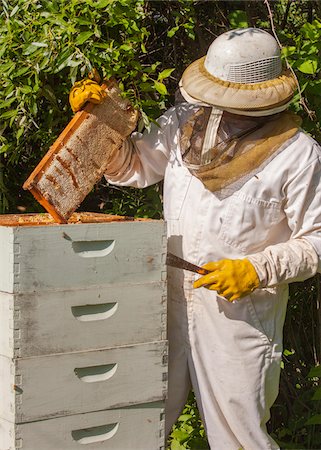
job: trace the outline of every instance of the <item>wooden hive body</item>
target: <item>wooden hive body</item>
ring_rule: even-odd
[[[129,450],[133,448],[156,450],[164,448],[163,411],[167,387],[166,294],[165,266],[166,236],[164,221],[124,220],[102,215],[87,215],[83,212],[79,217],[91,223],[81,223],[72,217],[69,224],[57,225],[47,215],[29,216],[20,217],[0,216],[0,382],[0,449],[47,450],[74,450],[84,443],[87,450]]]
[[[131,106],[127,100],[121,97],[119,89],[113,81],[104,85],[107,94],[102,103],[97,105],[89,104],[75,115],[23,185],[24,189],[30,190],[34,196],[54,218],[58,223],[66,223],[71,214],[76,210],[93,187],[102,177],[107,168],[109,156],[118,150],[124,141],[136,127],[138,113]]]

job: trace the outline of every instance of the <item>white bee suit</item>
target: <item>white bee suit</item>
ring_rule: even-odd
[[[282,330],[286,311],[289,282],[307,279],[317,272],[321,251],[321,217],[320,148],[317,143],[302,132],[298,132],[271,161],[251,177],[237,190],[222,199],[206,189],[201,181],[193,175],[183,163],[179,146],[179,125],[175,108],[171,108],[158,120],[159,126],[153,125],[149,133],[135,133],[111,162],[106,177],[113,184],[133,186],[143,188],[164,179],[164,217],[167,222],[169,251],[197,265],[225,258],[231,259],[248,257],[258,273],[262,287],[250,295],[232,303],[205,288],[193,289],[192,284],[197,275],[176,268],[168,268],[169,394],[166,409],[167,432],[181,412],[192,384],[204,422],[211,450],[257,450],[278,449],[277,445],[267,434],[265,425],[269,417],[269,410],[277,396],[282,348]]]

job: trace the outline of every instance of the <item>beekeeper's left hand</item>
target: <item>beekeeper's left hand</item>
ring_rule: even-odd
[[[106,93],[100,85],[95,81],[91,79],[85,79],[75,83],[72,88],[69,95],[69,101],[72,108],[73,112],[77,112],[84,106],[86,102],[89,102],[97,104],[102,102],[106,95]]]
[[[203,286],[208,289],[217,291],[219,295],[224,297],[231,302],[247,295],[259,287],[260,283],[258,276],[252,264],[246,259],[238,259],[234,260],[228,259],[224,259],[214,262],[210,262],[202,266],[204,268],[211,272],[195,281],[193,287],[196,288]]]

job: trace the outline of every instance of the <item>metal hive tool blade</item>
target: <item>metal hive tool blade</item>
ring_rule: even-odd
[[[205,275],[210,272],[208,270],[201,267],[193,264],[171,253],[167,253],[166,261],[166,265],[173,267],[184,269],[189,271],[197,273],[203,275]]]

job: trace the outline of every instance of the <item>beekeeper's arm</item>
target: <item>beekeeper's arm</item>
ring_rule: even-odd
[[[177,118],[174,108],[171,108],[157,120],[157,124],[151,124],[150,132],[146,129],[144,133],[133,133],[124,143],[122,147],[116,154],[112,156],[108,164],[105,174],[106,179],[112,184],[142,188],[156,183],[163,179],[168,162],[170,151],[177,138]]]
[[[291,239],[287,242],[269,246],[263,251],[247,257],[256,269],[262,287],[271,287],[281,283],[286,283],[304,280],[314,275],[317,271],[321,272],[321,156],[319,155],[306,167],[298,172],[285,186],[287,202],[284,209],[289,226],[292,231]],[[320,149],[315,152],[320,154]]]
[[[238,260],[222,260],[207,264],[204,267],[212,272],[201,278],[194,283],[194,287],[204,286],[217,292],[232,301],[245,296],[257,288],[272,287],[279,284],[305,280],[313,276],[317,271],[321,272],[321,164],[320,149],[316,148],[316,158],[302,170],[299,168],[292,178],[288,182],[285,187],[285,196],[287,200],[284,209],[292,235],[289,241],[269,246],[265,250],[248,256],[244,259]]]

